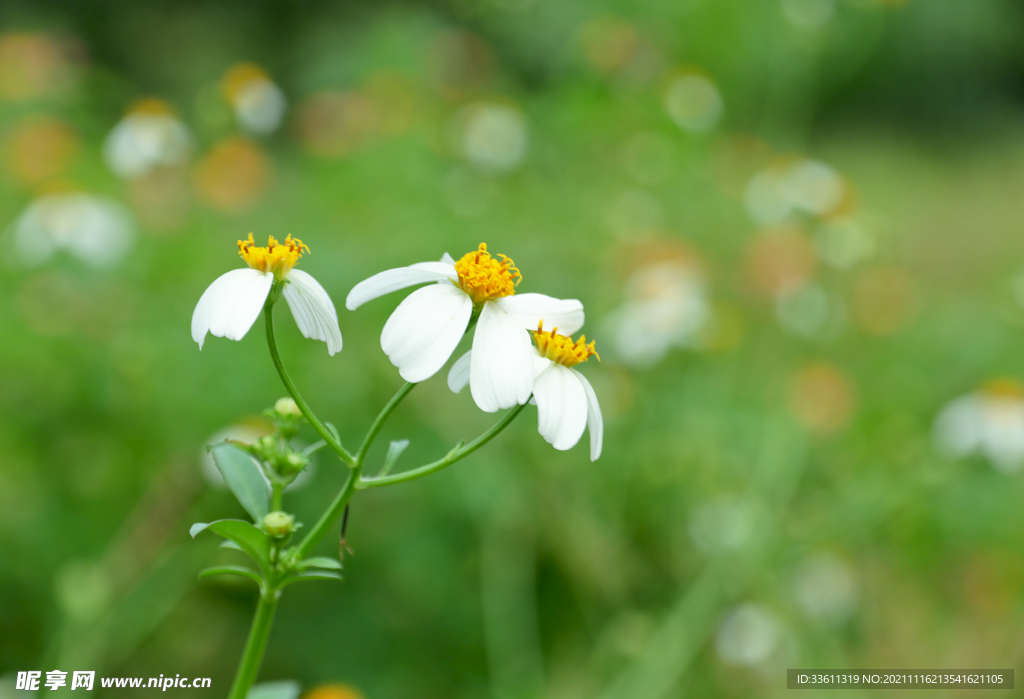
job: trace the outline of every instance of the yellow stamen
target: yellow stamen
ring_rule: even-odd
[[[293,239],[289,234],[283,244],[279,243],[274,237],[270,235],[267,247],[256,247],[254,241],[252,233],[250,233],[247,240],[238,240],[239,254],[249,267],[264,272],[272,272],[279,281],[286,273],[292,269],[302,255],[304,250],[309,253],[309,248],[298,239]]]
[[[464,290],[478,307],[487,301],[513,295],[516,287],[523,278],[511,259],[504,255],[499,255],[500,261],[489,254],[485,243],[481,243],[476,251],[468,253],[454,264],[459,277],[458,286]]]
[[[546,333],[543,328],[543,320],[541,320],[537,331],[532,333],[538,350],[542,356],[566,367],[571,367],[588,360],[590,356],[596,356],[599,362],[601,356],[594,350],[595,344],[594,340],[587,344],[585,335],[581,335],[575,343],[570,336],[556,335],[557,327]]]

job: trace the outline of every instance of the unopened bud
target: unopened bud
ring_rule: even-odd
[[[274,538],[283,538],[295,530],[295,521],[293,516],[282,511],[275,511],[267,514],[263,520],[263,526],[268,535]]]
[[[301,412],[294,400],[288,397],[284,397],[276,401],[274,409],[279,415],[287,417],[297,417],[301,416]]]
[[[295,471],[299,471],[306,467],[310,459],[303,454],[295,452],[289,452],[285,458],[287,463],[291,470]]]

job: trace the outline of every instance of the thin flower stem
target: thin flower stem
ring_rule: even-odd
[[[344,462],[351,468],[355,467],[355,459],[343,447],[340,443],[312,412],[300,395],[285,368],[279,356],[273,322],[273,306],[275,299],[271,293],[264,308],[268,346],[274,364],[285,387],[306,419],[316,432],[339,457]]]
[[[398,405],[417,384],[407,382],[390,400],[380,412],[371,426],[364,439],[355,457],[355,460],[361,467],[365,459],[367,452],[386,421]]]
[[[319,542],[333,526],[335,521],[342,513],[355,491],[358,482],[361,464],[351,469],[344,485],[332,503],[303,539],[297,548],[297,556],[299,561],[309,556],[312,551]]]
[[[442,459],[408,471],[397,474],[372,478],[359,478],[355,488],[360,489],[390,485],[410,481],[444,469],[480,448],[507,427],[512,421],[524,408],[525,404],[517,406],[511,410],[499,421],[484,433],[468,444],[454,449]]]
[[[366,455],[375,438],[390,415],[416,384],[407,382],[390,400],[380,412],[367,433],[356,455],[347,480],[335,499],[298,546],[299,559],[309,556],[313,549],[332,527],[334,523],[342,513],[358,486],[360,475]]]
[[[227,699],[245,699],[257,675],[268,639],[271,626],[277,606],[278,594],[275,590],[261,595],[242,657]]]

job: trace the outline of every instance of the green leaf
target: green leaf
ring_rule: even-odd
[[[271,545],[270,539],[266,534],[246,521],[229,519],[215,521],[207,524],[197,523],[191,527],[190,533],[193,538],[202,531],[208,530],[234,542],[257,563],[266,576],[270,568],[269,560]]]
[[[220,548],[232,549],[242,551],[241,547],[237,544],[230,540],[226,539],[219,544]]]
[[[410,445],[410,440],[392,440],[390,444],[384,460],[384,464],[378,476],[384,476],[388,474],[406,448]]]
[[[217,567],[213,567],[202,570],[198,575],[199,579],[210,577],[216,575],[235,575],[248,578],[261,587],[263,582],[261,577],[257,572],[242,566],[221,566]]]
[[[310,456],[320,449],[326,446],[327,443],[323,440],[319,440],[313,444],[303,449],[301,453],[306,456]]]
[[[311,580],[344,580],[343,576],[339,573],[335,571],[321,570],[309,570],[296,573],[287,578],[281,587],[286,586],[296,582]]]
[[[228,442],[212,446],[211,453],[217,467],[231,491],[255,522],[261,522],[269,510],[269,501],[266,482],[259,466],[250,455]]]
[[[251,687],[247,695],[246,699],[297,699],[300,693],[301,689],[299,682],[292,680],[286,680],[284,681],[266,682],[255,685]]]
[[[336,559],[328,557],[310,557],[298,563],[298,567],[301,569],[312,568],[322,568],[338,570],[342,570],[342,564]]]
[[[324,424],[326,428],[330,433],[333,438],[337,444],[341,444],[340,437],[338,431],[334,425],[329,422],[325,422]]]

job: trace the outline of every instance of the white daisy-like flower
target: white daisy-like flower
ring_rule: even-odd
[[[484,243],[477,250],[466,254],[456,262],[446,253],[439,262],[425,262],[382,272],[357,284],[348,295],[345,306],[352,311],[371,299],[417,284],[433,283],[410,294],[396,309],[384,326],[381,337],[381,347],[406,381],[415,383],[424,381],[439,371],[451,356],[474,316],[477,320],[472,343],[472,360],[465,359],[467,378],[474,400],[483,411],[492,412],[526,402],[530,398],[534,382],[534,357],[527,330],[538,327],[541,319],[570,333],[578,330],[584,323],[583,305],[577,300],[562,300],[536,293],[514,294],[521,275],[512,261],[502,254],[498,260],[489,254]]]
[[[167,104],[159,100],[149,99],[139,103],[114,127],[104,143],[103,152],[107,164],[114,173],[123,178],[130,179],[143,176],[160,167],[172,167],[184,164],[189,156],[193,140],[188,129]]]
[[[574,342],[571,337],[558,334],[558,328],[545,332],[541,321],[536,331],[532,333],[535,342],[534,357],[533,401],[538,407],[538,432],[557,450],[568,450],[577,444],[586,428],[590,433],[590,461],[595,461],[601,454],[603,442],[603,419],[596,395],[589,381],[574,367],[594,356],[600,358],[594,348],[594,341],[588,344],[584,335]],[[470,372],[473,349],[456,361],[449,372],[448,385],[453,392],[459,393],[471,379]]]
[[[207,333],[237,341],[243,338],[259,315],[276,280],[285,282],[283,295],[303,336],[326,342],[330,356],[342,349],[342,338],[334,305],[322,286],[309,274],[293,268],[308,246],[290,236],[281,244],[271,236],[267,247],[256,247],[251,233],[246,241],[238,241],[239,254],[249,267],[228,272],[215,280],[202,295],[194,311],[191,324],[192,337],[202,349]]]

